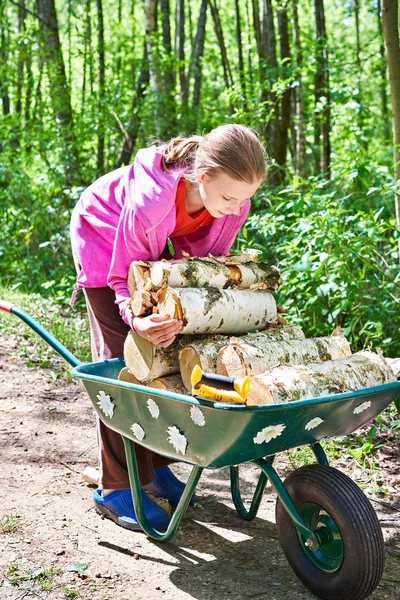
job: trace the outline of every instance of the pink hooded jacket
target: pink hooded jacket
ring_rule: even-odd
[[[164,146],[152,146],[138,151],[133,164],[116,170],[98,179],[84,191],[72,214],[71,225],[71,242],[75,258],[80,267],[76,286],[71,301],[73,305],[78,289],[110,286],[115,292],[120,313],[124,321],[132,328],[134,316],[128,305],[129,295],[127,280],[130,263],[135,260],[157,260],[162,255],[176,222],[175,201],[178,184],[186,169],[177,167],[168,173],[162,169],[161,160]],[[249,199],[238,214],[215,219],[211,227],[202,227],[190,234],[172,238],[176,258],[182,258],[182,251],[186,251],[192,256],[223,255],[227,254],[247,216],[250,205]]]

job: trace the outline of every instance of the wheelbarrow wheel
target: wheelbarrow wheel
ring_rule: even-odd
[[[285,485],[306,525],[316,533],[321,545],[315,551],[306,544],[307,539],[299,533],[279,498],[276,507],[276,521],[279,540],[282,548],[291,567],[299,578],[315,595],[324,600],[363,600],[371,594],[378,584],[382,575],[384,564],[384,545],[382,533],[375,511],[364,494],[352,480],[338,470],[328,466],[315,464],[302,467],[290,474],[285,481]]]

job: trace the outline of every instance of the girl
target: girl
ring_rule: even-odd
[[[168,238],[172,244],[176,258],[181,258],[184,250],[192,256],[226,255],[248,214],[251,198],[266,176],[266,154],[255,133],[243,125],[228,124],[217,127],[205,136],[177,137],[164,144],[139,150],[132,165],[123,167],[102,177],[85,190],[72,215],[71,238],[75,262],[79,273],[72,303],[79,288],[84,289],[91,327],[91,340],[93,361],[122,356],[124,342],[130,328],[159,347],[168,347],[183,328],[182,322],[165,315],[135,316],[130,309],[127,282],[129,264],[135,260],[155,260],[172,257],[167,248]],[[126,528],[140,530],[133,506],[122,438],[98,420],[100,480],[99,489],[94,492],[94,502],[96,511]],[[167,466],[172,461],[135,444],[140,482],[144,491],[167,498],[172,506],[177,505],[184,486]],[[142,492],[146,515],[153,526],[161,530],[167,526],[169,518],[167,512]]]

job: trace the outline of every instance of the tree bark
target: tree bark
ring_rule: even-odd
[[[297,366],[280,365],[250,379],[250,389],[246,404],[252,406],[267,404],[282,403],[363,389],[395,381],[392,369],[386,362],[384,358],[371,352],[365,351],[343,358],[322,363]]]
[[[297,71],[296,76],[298,84],[295,89],[296,135],[295,165],[296,171],[296,175],[303,179],[306,175],[305,164],[305,137],[304,132],[305,128],[304,123],[304,107],[303,96],[302,73],[302,51],[300,37],[300,30],[298,18],[297,0],[292,0],[293,14],[293,31]]]
[[[203,340],[195,340],[191,343],[185,346],[179,353],[179,360],[181,375],[186,388],[191,392],[191,374],[194,366],[199,365],[204,372],[227,374],[218,371],[217,361],[218,353],[225,347],[230,344],[234,344],[238,342],[252,343],[256,340],[266,339],[270,343],[293,339],[304,339],[304,334],[300,328],[294,325],[287,325],[269,329],[261,332],[248,335],[238,338],[218,335],[208,337]]]
[[[247,375],[258,375],[271,368],[278,363],[283,364],[299,365],[336,359],[351,355],[351,349],[346,339],[342,336],[337,336],[303,339],[291,339],[283,341],[270,341],[266,335],[263,340],[260,335],[255,342],[249,338],[238,338],[220,351],[217,360],[217,373],[231,377],[241,377]]]
[[[98,33],[98,74],[99,78],[98,107],[98,134],[97,157],[97,171],[99,176],[104,173],[104,163],[105,159],[104,155],[105,145],[104,103],[105,99],[105,61],[104,38],[104,30],[103,9],[102,0],[97,0]]]
[[[0,65],[2,68],[2,76],[0,79],[0,95],[2,100],[3,112],[4,116],[10,114],[10,103],[9,88],[7,68],[8,64],[9,42],[7,33],[8,27],[8,23],[5,0],[0,0]]]
[[[199,258],[177,262],[157,262],[152,265],[150,271],[150,277],[152,284],[152,289],[158,289],[165,285],[175,288],[190,287],[196,287],[200,288],[209,287],[223,288],[234,285],[242,289],[248,289],[257,284],[265,283],[264,289],[278,289],[280,282],[280,274],[276,267],[262,263],[251,262],[237,265],[227,265],[206,259]]]
[[[392,106],[393,137],[394,153],[394,174],[396,183],[395,202],[396,223],[399,234],[400,234],[400,50],[398,20],[398,0],[382,0],[382,18],[386,52],[388,64],[390,88],[391,92]],[[400,235],[399,235],[398,243],[399,255],[400,258]]]
[[[316,29],[316,62],[315,85],[315,109],[314,132],[314,143],[316,159],[316,174],[324,173],[328,179],[330,176],[330,100],[329,77],[328,49],[325,20],[324,5],[323,0],[314,0]]]
[[[230,290],[223,290],[215,288],[184,288],[180,289],[162,288],[157,294],[159,314],[168,314],[183,321],[182,334],[201,334],[210,333],[233,334],[239,335],[245,333],[265,329],[269,323],[277,322],[277,310],[275,301],[270,292],[241,290],[234,289]]]

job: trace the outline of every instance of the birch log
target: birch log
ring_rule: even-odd
[[[272,295],[267,291],[231,290],[223,290],[216,288],[184,288],[180,289],[162,288],[157,296],[159,314],[169,314],[173,317],[182,320],[184,325],[181,334],[217,333],[238,335],[265,329],[268,323],[277,322],[277,310],[276,303]]]
[[[185,393],[184,385],[180,376],[178,375],[171,375],[169,376],[161,377],[154,380],[146,383],[145,385],[150,388],[166,390],[173,391],[177,393]],[[120,372],[118,378],[121,381],[127,382],[139,385],[143,385],[143,382],[139,381],[131,372],[126,366]]]
[[[274,342],[293,339],[304,339],[304,334],[300,328],[294,325],[286,325],[269,329],[258,333],[250,334],[241,338],[222,336],[213,336],[204,340],[194,340],[191,344],[184,347],[179,353],[179,362],[182,379],[187,390],[191,391],[191,373],[195,365],[198,365],[203,371],[212,373],[227,374],[217,370],[217,356],[221,349],[232,343],[243,342],[253,343],[255,341],[264,339],[270,342]]]
[[[280,273],[276,267],[263,263],[257,263],[253,261],[242,264],[227,265],[207,258],[197,258],[184,261],[173,261],[169,262],[161,261],[153,263],[150,270],[150,276],[153,289],[158,289],[165,285],[174,288],[201,288],[208,287],[225,288],[234,285],[243,289],[247,289],[258,284],[263,284],[263,289],[278,289],[280,282]]]
[[[133,375],[143,384],[147,384],[155,379],[162,377],[179,373],[179,364],[178,355],[179,351],[183,346],[192,341],[190,336],[184,340],[179,336],[171,345],[166,348],[161,348],[152,344],[131,330],[128,334],[124,344],[124,357],[126,366]]]
[[[282,341],[273,341],[258,334],[253,341],[250,337],[230,339],[230,344],[222,348],[218,353],[216,369],[217,373],[231,377],[241,377],[247,375],[251,376],[261,374],[278,363],[283,364],[299,365],[336,359],[351,355],[350,345],[343,335],[305,339],[294,339]]]
[[[136,290],[140,290],[147,289],[149,282],[150,270],[152,263],[147,261],[135,261],[130,264],[128,275],[128,290],[132,298]]]
[[[369,351],[363,351],[347,357],[316,364],[294,366],[284,365],[277,366],[262,374],[252,377],[250,383],[250,389],[246,404],[251,406],[286,402],[363,389],[395,381],[392,369],[382,356]]]
[[[191,384],[191,374],[194,366],[198,365],[204,372],[215,373],[217,356],[220,349],[228,343],[229,338],[226,336],[213,336],[208,339],[202,340],[195,340],[189,345],[187,345],[180,350],[178,356],[181,376],[185,387],[190,393],[192,389]]]
[[[133,294],[129,302],[132,313],[136,316],[142,316],[152,314],[156,304],[156,302],[153,298],[150,292],[143,290],[137,289]]]

